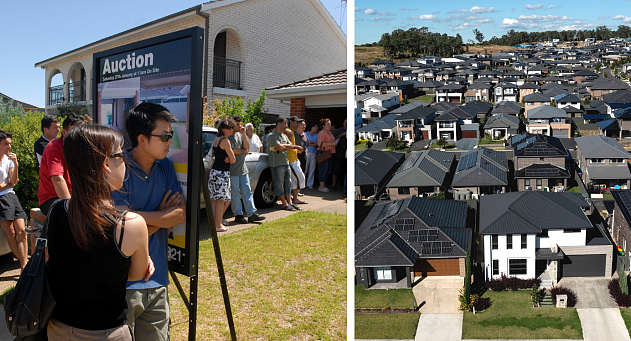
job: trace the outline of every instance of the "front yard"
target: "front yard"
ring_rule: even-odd
[[[626,327],[630,334],[631,336],[631,308],[619,308],[620,310],[621,315],[625,323]]]
[[[414,339],[418,323],[421,315],[417,313],[390,313],[385,309],[383,313],[367,314],[355,313],[355,339]],[[395,309],[400,308],[413,308],[414,296],[411,289],[395,289],[387,290],[379,289],[365,290],[363,285],[355,285],[355,308],[378,308],[380,309],[389,308]]]
[[[425,102],[430,104],[434,103],[434,99],[435,95],[424,95],[409,99],[410,102],[415,101],[420,101]]]
[[[482,297],[490,298],[491,306],[484,311],[475,315],[470,312],[465,312],[463,320],[463,339],[495,339],[499,338],[508,339],[582,339],[582,329],[576,308],[559,309],[555,308],[532,308],[530,300],[530,290],[495,292],[487,290]]]

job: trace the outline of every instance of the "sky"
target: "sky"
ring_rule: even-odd
[[[588,30],[604,25],[615,31],[619,25],[631,26],[631,0],[551,0],[547,2],[500,1],[456,0],[447,1],[373,0],[355,0],[354,8],[355,38],[355,45],[378,42],[383,34],[400,28],[406,30],[412,27],[428,27],[430,32],[454,36],[459,33],[465,42],[475,39],[473,30],[478,29],[487,40],[495,36],[500,37],[512,28],[516,31]]]
[[[105,1],[83,0],[24,0],[18,1],[2,0],[0,14],[1,49],[0,56],[0,93],[17,100],[41,107],[45,105],[45,70],[33,67],[37,63],[107,37],[203,3],[207,0],[155,0],[147,1],[111,0]],[[341,0],[320,0],[338,24],[343,18],[343,31],[346,35],[347,16],[342,17]]]

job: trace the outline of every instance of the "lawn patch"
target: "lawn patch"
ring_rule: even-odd
[[[627,308],[619,308],[620,310],[621,315],[625,323],[627,329],[630,333],[631,335],[631,309]]]
[[[363,285],[355,285],[355,308],[383,308],[387,307],[392,308],[414,308],[414,297],[412,289],[389,289],[391,290],[376,289],[366,290]]]
[[[488,290],[481,296],[491,300],[491,306],[483,312],[475,315],[469,312],[464,312],[463,323],[463,339],[560,339],[582,339],[582,330],[576,309],[572,308],[563,309],[551,308],[532,308],[530,297],[531,290],[495,292]]]
[[[307,211],[303,211],[282,219],[271,221],[249,229],[233,233],[219,238],[237,337],[241,340],[278,340],[297,339],[337,340],[346,338],[346,215]],[[199,276],[197,324],[197,340],[229,340],[230,338],[214,253],[211,239],[199,243]],[[188,322],[188,312],[172,283],[169,289],[171,297],[171,334],[174,340],[187,340]],[[186,293],[188,291],[189,279],[178,275]]]
[[[414,339],[418,323],[420,318],[420,314],[355,314],[355,339]]]
[[[430,104],[434,103],[434,99],[435,95],[424,95],[409,99],[410,102],[415,101],[420,101],[425,102]]]

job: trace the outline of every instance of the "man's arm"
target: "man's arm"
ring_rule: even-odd
[[[244,154],[245,152],[247,155],[249,147],[249,143],[245,134],[244,133],[242,137],[243,141],[242,144],[242,148],[232,148],[233,153],[236,155]],[[236,137],[234,137],[236,134],[232,136],[234,140],[235,141],[236,141]],[[230,141],[232,146],[233,145],[234,145],[233,141]],[[243,128],[243,131],[245,131],[245,128]],[[247,148],[246,146],[247,143]]]
[[[59,199],[70,199],[71,195],[66,182],[62,175],[52,175],[51,178],[55,191]]]
[[[160,228],[172,228],[173,226],[185,223],[186,219],[186,205],[182,194],[178,192],[172,193],[170,189],[164,196],[156,211],[139,211],[133,212],[142,216],[145,220],[147,224],[149,235],[153,234]]]

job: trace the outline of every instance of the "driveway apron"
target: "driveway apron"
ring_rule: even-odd
[[[576,293],[577,297],[576,308],[580,309],[587,308],[616,308],[617,306],[614,300],[608,293],[608,284],[609,278],[597,277],[566,277],[559,280],[559,285],[572,290]]]
[[[426,314],[421,314],[416,334],[415,341],[460,341],[462,336],[463,314],[434,314],[428,313]]]
[[[609,341],[613,340],[620,341],[631,341],[629,334],[618,308],[589,308],[581,309],[577,309],[583,331],[583,337],[585,341]]]
[[[413,292],[418,305],[421,305],[419,310],[421,314],[429,313],[442,314],[460,314],[459,308],[458,292],[463,286],[463,278],[458,276],[431,276],[420,279],[413,288]]]

